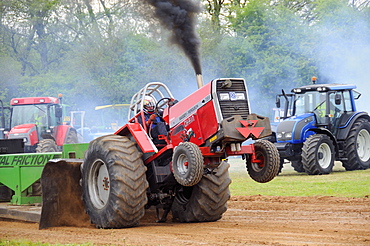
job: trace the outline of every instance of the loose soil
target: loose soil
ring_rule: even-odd
[[[228,203],[228,209],[220,221],[205,223],[184,223],[172,222],[170,217],[166,223],[155,223],[155,210],[148,210],[140,225],[134,228],[105,230],[92,227],[61,227],[38,230],[38,224],[0,219],[0,239],[11,240],[22,240],[34,242],[68,244],[83,244],[88,243],[98,245],[228,245],[370,245],[370,198],[307,197],[281,197],[259,196],[233,196]]]

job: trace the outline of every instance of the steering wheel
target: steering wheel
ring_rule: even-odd
[[[171,101],[172,99],[167,97],[163,97],[165,98],[162,98],[157,102],[155,106],[155,110],[154,110],[156,114],[160,116],[159,111],[159,109],[163,109],[164,103],[161,107],[159,106],[162,101],[166,100],[168,101],[167,103]]]

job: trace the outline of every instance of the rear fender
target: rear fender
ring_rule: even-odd
[[[337,135],[337,139],[340,140],[344,140],[346,139],[348,135],[350,130],[351,130],[352,126],[359,118],[363,118],[370,122],[370,116],[365,112],[359,112],[355,113],[346,119],[346,122],[340,122],[340,124]]]
[[[159,151],[158,150],[146,132],[143,128],[140,123],[128,123],[113,134],[124,136],[132,136],[135,140],[135,141],[139,146],[142,152],[145,153],[153,153],[153,152],[157,153]]]
[[[319,127],[320,128],[315,128],[310,130],[314,132],[317,134],[324,134],[328,136],[330,138],[334,145],[335,150],[335,154],[337,158],[339,155],[339,148],[337,140],[333,134],[329,130],[325,128]]]
[[[53,135],[56,142],[57,146],[61,146],[65,143],[66,139],[66,138],[68,134],[71,130],[75,130],[69,125],[58,125],[60,126],[56,126],[53,131]]]

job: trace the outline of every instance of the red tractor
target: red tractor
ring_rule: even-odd
[[[4,135],[8,139],[23,139],[25,152],[54,152],[61,151],[63,144],[70,143],[78,143],[77,133],[75,129],[69,125],[63,124],[63,118],[65,115],[61,102],[62,100],[61,95],[59,98],[51,97],[37,97],[15,98],[11,99],[10,106],[11,104],[10,130]]]
[[[227,202],[230,196],[229,187],[230,182],[227,159],[230,156],[241,156],[245,159],[248,172],[252,179],[258,182],[268,182],[277,175],[279,167],[279,157],[276,147],[270,141],[258,139],[271,134],[269,118],[251,114],[246,84],[244,79],[216,79],[205,85],[178,103],[164,84],[156,82],[148,84],[132,97],[128,123],[111,135],[104,136],[91,141],[85,153],[81,169],[76,159],[52,160],[46,165],[41,179],[44,197],[40,228],[59,225],[78,224],[61,218],[62,214],[67,214],[67,218],[78,218],[71,215],[72,211],[76,212],[78,206],[70,206],[82,200],[77,188],[80,182],[83,203],[80,207],[80,215],[84,211],[88,214],[89,220],[99,228],[115,228],[130,227],[138,224],[148,207],[155,206],[157,210],[158,222],[165,222],[168,214],[172,211],[172,218],[181,222],[202,222],[219,220],[227,209]],[[167,128],[167,133],[154,136],[151,126],[139,122],[145,122],[144,103],[146,97],[150,97],[156,102],[155,110]],[[68,191],[75,191],[75,201],[66,201]],[[255,139],[254,143],[247,145],[242,144],[248,139]],[[73,158],[79,155],[69,152]]]

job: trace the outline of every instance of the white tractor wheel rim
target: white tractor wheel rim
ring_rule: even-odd
[[[368,131],[364,129],[361,129],[357,137],[357,152],[359,157],[361,161],[365,162],[369,160],[370,156],[370,135]]]
[[[328,168],[330,166],[331,160],[331,151],[330,147],[327,143],[323,143],[319,146],[318,153],[322,153],[322,159],[318,158],[318,162],[320,166],[324,169]]]
[[[103,161],[101,160],[96,160],[93,164],[91,169],[90,170],[90,174],[88,180],[88,186],[90,198],[92,203],[96,208],[100,209],[104,207],[107,203],[109,199],[110,187],[109,173],[107,167]]]
[[[188,171],[188,159],[186,155],[184,154],[182,154],[178,157],[176,165],[178,173],[182,175],[185,175]]]

